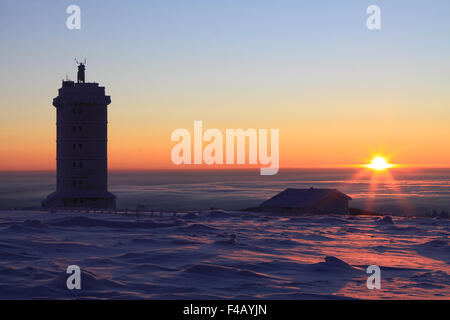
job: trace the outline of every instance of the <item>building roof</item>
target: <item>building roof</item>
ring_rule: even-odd
[[[265,201],[261,205],[261,207],[268,207],[291,208],[309,208],[313,207],[323,201],[334,199],[340,199],[351,200],[352,198],[341,192],[336,189],[318,189],[314,188],[304,189],[300,189],[288,188],[271,198]]]

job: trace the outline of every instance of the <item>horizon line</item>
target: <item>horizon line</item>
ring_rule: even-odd
[[[193,165],[191,166],[148,168],[120,168],[108,169],[108,172],[143,172],[141,171],[155,172],[159,171],[163,172],[171,171],[169,172],[184,171],[251,171],[258,170],[262,167],[239,167],[233,168],[229,167],[225,167],[218,165],[205,167],[204,165]],[[280,167],[279,170],[301,170],[299,169],[308,170],[331,169],[368,169],[366,164],[359,164],[357,165],[329,165],[286,167]],[[401,165],[397,164],[388,170],[405,169],[450,169],[450,165],[415,165],[405,164]],[[56,168],[54,169],[20,169],[4,170],[0,169],[0,173],[29,172],[56,172]]]

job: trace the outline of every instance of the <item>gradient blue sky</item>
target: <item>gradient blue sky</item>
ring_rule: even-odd
[[[154,168],[170,166],[170,131],[180,127],[191,128],[194,120],[203,120],[207,127],[228,128],[280,128],[281,164],[287,166],[341,165],[359,163],[377,152],[385,152],[398,162],[425,165],[450,165],[450,121],[450,1],[380,1],[267,1],[263,0],[153,1],[44,1],[0,0],[1,71],[0,86],[0,149],[3,159],[0,163],[0,170],[55,168],[55,110],[50,104],[65,75],[75,79],[75,57],[87,57],[87,80],[100,82],[112,97],[110,112],[110,167],[115,168]],[[372,4],[380,5],[382,12],[382,30],[370,32],[366,27],[366,7]],[[65,25],[68,16],[65,11],[70,3],[81,6],[82,30],[68,30]],[[28,156],[36,158],[32,165],[22,160]]]

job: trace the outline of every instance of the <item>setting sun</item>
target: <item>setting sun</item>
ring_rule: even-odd
[[[382,171],[380,170],[385,170],[393,166],[393,165],[388,163],[383,157],[378,156],[374,158],[370,164],[366,165],[367,167],[372,169]]]

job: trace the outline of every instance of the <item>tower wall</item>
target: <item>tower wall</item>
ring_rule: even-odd
[[[115,208],[115,196],[107,191],[108,172],[107,167],[107,107],[111,102],[110,97],[105,95],[105,88],[100,86],[96,83],[75,83],[71,81],[63,81],[63,85],[59,90],[59,95],[52,101],[57,111],[57,190],[47,197],[42,203],[44,207],[82,207]]]

